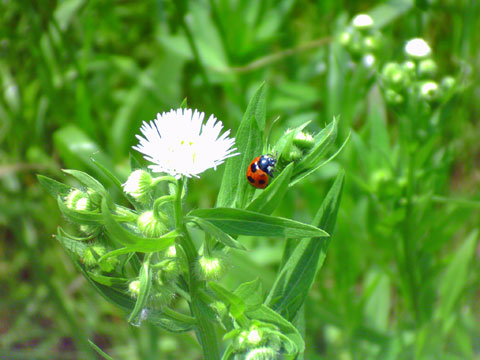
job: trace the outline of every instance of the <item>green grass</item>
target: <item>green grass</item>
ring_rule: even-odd
[[[103,300],[77,271],[59,242],[52,238],[57,226],[72,227],[59,213],[56,202],[39,185],[35,176],[39,172],[63,182],[72,182],[59,171],[66,167],[85,171],[107,184],[118,202],[121,197],[111,180],[91,161],[92,157],[124,181],[130,172],[129,152],[142,121],[179,106],[186,96],[189,106],[217,116],[235,135],[250,98],[264,80],[267,88],[267,129],[275,142],[285,130],[312,119],[308,129],[316,133],[338,115],[337,149],[352,134],[340,156],[289,191],[274,214],[304,222],[313,217],[342,167],[347,177],[336,227],[323,265],[304,305],[305,315],[294,319],[294,324],[305,333],[307,350],[304,359],[472,359],[480,356],[478,236],[480,199],[478,175],[479,133],[480,4],[476,0],[396,1],[229,1],[225,0],[117,2],[69,0],[54,2],[8,1],[0,3],[0,303],[5,310],[0,312],[0,359],[97,358],[86,340],[90,339],[115,359],[200,359],[201,350],[192,333],[171,334],[147,324],[135,329],[126,322],[127,314]],[[403,62],[403,45],[414,36],[427,39],[439,68],[437,79],[449,74],[458,80],[452,96],[426,115],[406,107],[386,105],[380,71],[386,61]],[[247,253],[231,252],[234,267],[221,284],[229,289],[260,276],[265,289],[271,289],[284,254],[283,239],[241,237],[241,243],[252,250]],[[358,12],[370,12],[384,40],[382,50],[377,54],[378,72],[351,65],[352,56],[336,39]],[[212,208],[219,190],[223,168],[190,182],[188,208]]]

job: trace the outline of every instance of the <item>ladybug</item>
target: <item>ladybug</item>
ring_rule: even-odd
[[[269,155],[263,155],[255,158],[250,164],[247,170],[246,175],[247,179],[250,184],[256,188],[260,189],[264,189],[268,185],[269,177],[273,177],[273,172],[275,168],[277,160]]]

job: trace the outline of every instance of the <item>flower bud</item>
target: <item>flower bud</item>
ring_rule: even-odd
[[[433,81],[426,81],[421,85],[420,90],[420,97],[427,101],[432,101],[437,99],[439,94],[439,88],[437,83]]]
[[[262,347],[261,347],[250,350],[247,354],[245,358],[245,360],[274,360],[278,359],[278,355],[276,351],[272,348],[266,346]]]
[[[341,45],[345,46],[345,47],[349,46],[352,41],[352,36],[350,32],[346,31],[345,31],[340,34],[338,39]]]
[[[88,196],[83,192],[77,189],[75,189],[69,193],[65,201],[66,206],[71,209],[74,210],[86,211],[90,210],[91,206],[90,200]]]
[[[133,298],[135,298],[139,295],[140,289],[140,281],[138,280],[134,280],[130,282],[128,287],[128,291]]]
[[[455,84],[455,80],[454,78],[450,76],[445,76],[441,81],[440,85],[443,91],[447,92],[453,88]]]
[[[219,254],[214,255],[204,255],[199,258],[197,262],[196,267],[197,273],[199,278],[206,281],[215,281],[220,279],[226,272],[227,268],[224,257]]]
[[[368,52],[373,52],[377,50],[378,50],[380,43],[379,45],[379,41],[378,37],[374,36],[366,36],[363,40],[365,50]]]
[[[410,79],[415,79],[416,77],[416,66],[415,62],[409,60],[404,62],[401,65],[402,68]]]
[[[418,66],[418,72],[419,76],[424,77],[430,77],[434,75],[437,71],[437,65],[434,60],[430,59],[421,60]]]
[[[392,87],[399,88],[404,87],[408,80],[405,72],[401,66],[397,63],[391,62],[386,64],[383,68],[382,73],[382,77],[385,82],[389,85],[394,86]]]
[[[124,191],[129,195],[141,202],[145,202],[148,198],[149,191],[152,185],[152,179],[151,175],[147,172],[143,170],[136,170],[131,173],[125,184],[123,184]]]
[[[162,262],[162,266],[160,270],[158,271],[157,276],[157,281],[159,285],[162,285],[167,284],[176,278],[179,274],[179,268],[178,264],[176,260],[172,259],[164,262]]]
[[[352,23],[353,27],[359,30],[365,30],[370,29],[373,25],[373,20],[370,15],[364,14],[358,14],[353,18]]]
[[[252,327],[251,327],[247,334],[247,338],[246,339],[249,345],[252,346],[257,346],[263,343],[265,339],[264,338],[263,330],[260,328],[256,328],[258,327],[254,326]]]
[[[87,193],[90,200],[90,202],[93,208],[98,209],[96,208],[100,208],[102,199],[102,196],[97,192],[91,189],[88,189]]]
[[[141,214],[138,218],[137,223],[139,229],[144,236],[149,237],[159,237],[167,232],[167,225],[162,221],[156,218],[153,211],[146,211]]]
[[[82,260],[86,267],[89,268],[95,267],[97,265],[97,261],[96,257],[93,253],[93,251],[91,248],[86,248],[82,257]]]
[[[407,42],[406,46],[405,47],[405,51],[408,56],[412,58],[419,59],[424,58],[430,55],[431,51],[430,47],[427,42],[420,38],[416,38]]]
[[[402,95],[391,89],[386,89],[385,92],[385,98],[386,102],[392,105],[398,105],[402,103],[403,103],[404,99]]]
[[[313,136],[308,132],[301,131],[296,134],[294,139],[293,140],[293,144],[298,147],[298,148],[307,150],[312,148],[315,144]]]
[[[155,292],[153,295],[153,303],[160,306],[166,306],[171,303],[171,302],[175,297],[175,289],[168,285],[163,285],[155,288]]]

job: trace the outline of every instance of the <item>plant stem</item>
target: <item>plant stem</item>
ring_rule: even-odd
[[[205,283],[196,277],[194,269],[196,259],[198,255],[192,240],[183,221],[182,202],[182,195],[184,179],[182,178],[177,181],[176,195],[174,205],[175,223],[176,227],[183,235],[180,239],[180,244],[183,248],[187,256],[190,282],[189,287],[191,299],[191,311],[197,323],[196,328],[197,337],[202,347],[204,360],[215,360],[220,359],[220,353],[218,347],[215,329],[212,321],[207,315],[207,305],[203,303],[200,297],[200,291],[205,287]]]

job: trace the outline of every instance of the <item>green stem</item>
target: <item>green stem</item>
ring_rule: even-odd
[[[215,360],[220,359],[220,354],[217,342],[215,328],[212,321],[206,316],[208,307],[200,298],[200,291],[205,287],[205,283],[199,280],[195,273],[195,264],[198,254],[191,238],[183,221],[182,202],[182,195],[184,180],[182,177],[177,183],[174,206],[175,223],[177,230],[181,231],[183,235],[179,241],[184,250],[188,260],[189,276],[190,281],[189,286],[191,301],[191,310],[197,323],[196,330],[197,337],[202,347],[204,359],[209,360]]]

